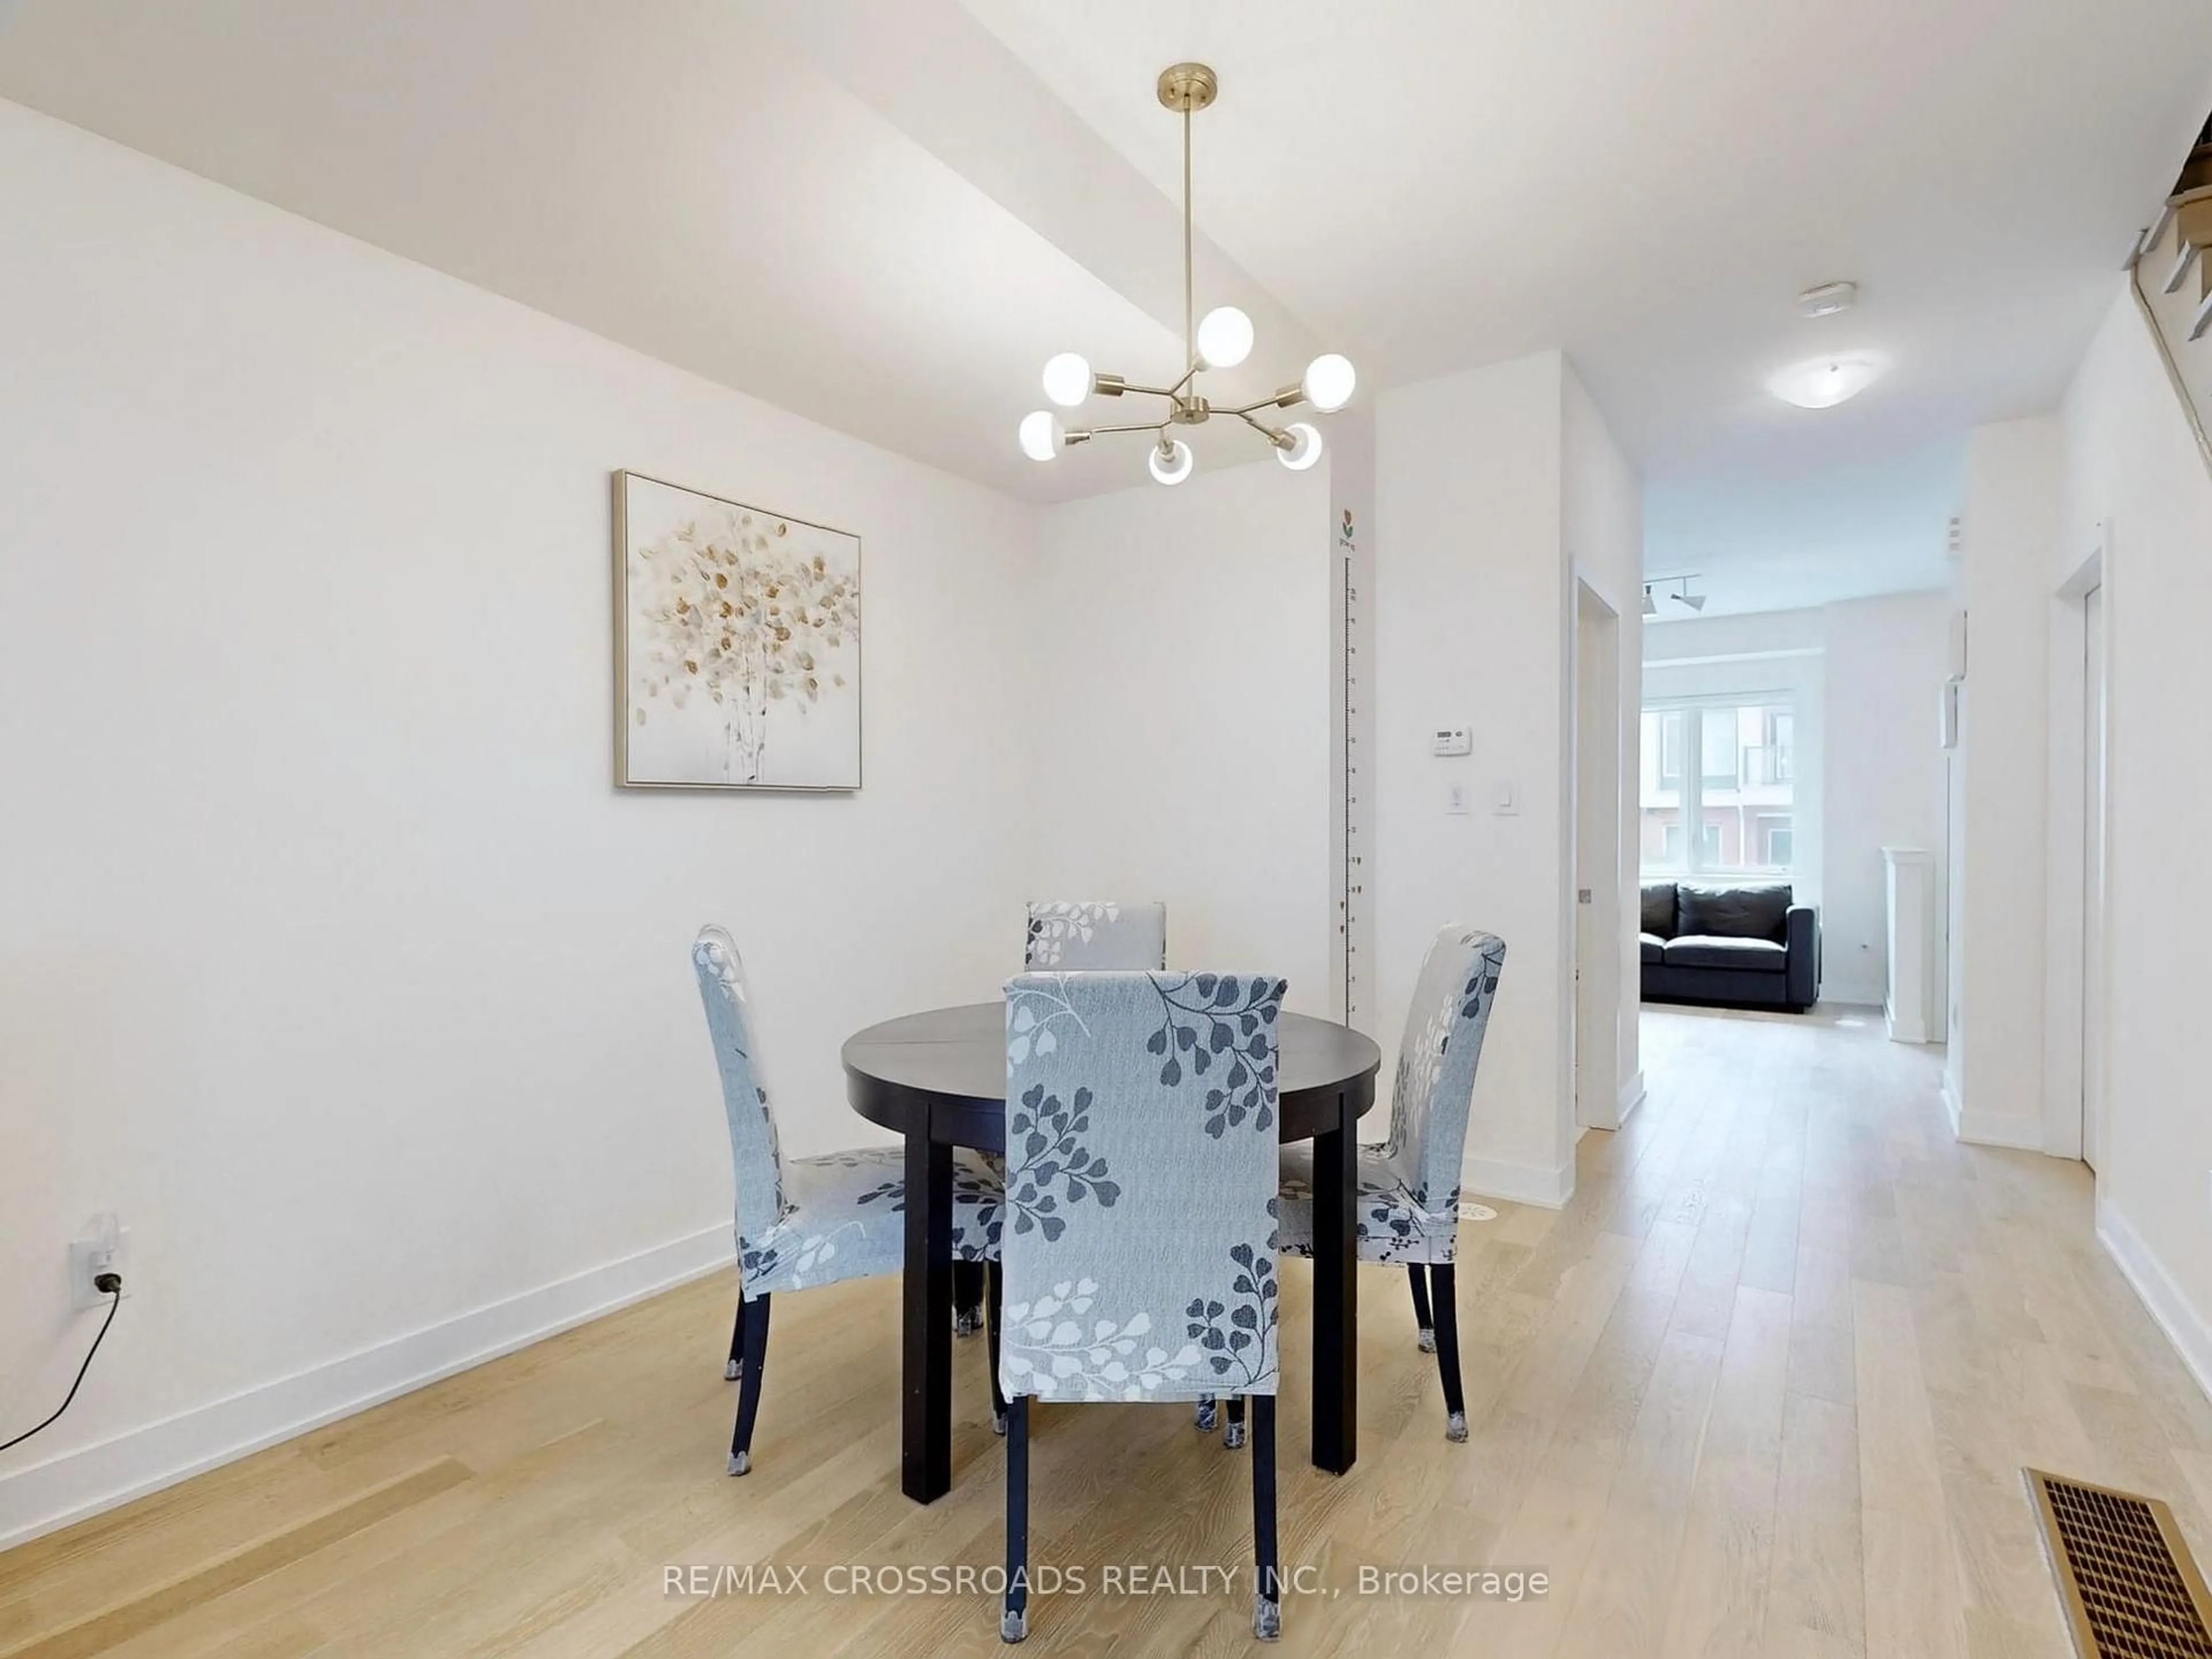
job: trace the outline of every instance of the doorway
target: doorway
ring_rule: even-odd
[[[1576,580],[1572,729],[1574,787],[1572,902],[1575,957],[1571,1047],[1576,1130],[1618,1128],[1620,1116],[1620,1063],[1623,957],[1623,807],[1621,796],[1623,713],[1620,697],[1619,615],[1586,582]]]

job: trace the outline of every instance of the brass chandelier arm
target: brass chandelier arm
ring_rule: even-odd
[[[1289,410],[1305,401],[1305,395],[1302,384],[1296,383],[1280,389],[1273,394],[1241,407],[1217,411],[1246,417],[1260,410],[1277,408]]]
[[[1296,442],[1288,433],[1267,425],[1246,410],[1240,410],[1231,411],[1249,426],[1263,435],[1276,447],[1288,449]]]
[[[1064,434],[1063,442],[1071,445],[1088,441],[1098,435],[1132,432],[1164,432],[1170,422],[1164,419],[1157,422],[1110,424],[1083,428],[1068,428]]]
[[[1094,391],[1100,396],[1119,397],[1127,392],[1171,398],[1175,398],[1188,382],[1189,375],[1186,375],[1183,381],[1172,387],[1155,386],[1129,383],[1120,377],[1101,374],[1095,377]]]

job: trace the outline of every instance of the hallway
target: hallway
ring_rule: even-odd
[[[1499,1556],[1550,1556],[1579,1594],[1552,1609],[1564,1630],[1559,1653],[2063,1656],[2069,1653],[2019,1470],[2027,1463],[2168,1498],[2202,1558],[2212,1536],[2212,1410],[2092,1236],[2090,1177],[2080,1164],[1954,1142],[1937,1095],[1942,1052],[1888,1043],[1875,1010],[1828,1008],[1804,1019],[1653,1009],[1641,1021],[1649,1102],[1618,1138],[1585,1137],[1576,1202],[1511,1270],[1505,1294],[1554,1297],[1522,1363],[1557,1344],[1556,1377],[1571,1383]]]

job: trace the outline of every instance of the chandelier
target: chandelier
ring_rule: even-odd
[[[1185,299],[1185,369],[1170,386],[1137,385],[1118,375],[1095,373],[1086,358],[1070,351],[1055,356],[1044,365],[1042,385],[1048,399],[1061,409],[1077,409],[1093,395],[1116,398],[1133,394],[1165,399],[1165,412],[1159,420],[1069,428],[1050,409],[1033,411],[1020,422],[1018,435],[1022,451],[1032,459],[1049,462],[1064,448],[1109,434],[1139,432],[1156,434],[1150,447],[1149,469],[1154,480],[1167,486],[1182,483],[1193,471],[1193,453],[1172,428],[1202,425],[1217,415],[1239,419],[1267,440],[1282,465],[1302,471],[1319,459],[1324,448],[1321,433],[1307,421],[1272,426],[1261,414],[1308,404],[1322,414],[1341,410],[1350,399],[1357,382],[1353,366],[1334,352],[1314,358],[1299,380],[1240,408],[1214,407],[1197,389],[1198,376],[1207,369],[1231,369],[1243,362],[1254,346],[1254,327],[1247,313],[1232,305],[1216,307],[1194,323],[1190,117],[1215,101],[1218,77],[1206,64],[1183,62],[1162,71],[1156,88],[1161,105],[1182,117],[1183,171],[1183,265]]]

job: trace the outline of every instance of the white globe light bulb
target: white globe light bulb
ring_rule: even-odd
[[[1159,483],[1170,486],[1180,483],[1190,475],[1194,463],[1193,454],[1188,446],[1179,441],[1171,441],[1164,450],[1158,443],[1151,447],[1148,465],[1152,477]]]
[[[1221,306],[1208,312],[1199,322],[1196,340],[1199,355],[1207,368],[1229,368],[1241,364],[1250,354],[1255,340],[1254,325],[1245,313],[1232,306]]]
[[[1353,366],[1345,356],[1332,353],[1316,357],[1307,368],[1301,388],[1306,399],[1320,412],[1331,413],[1341,410],[1352,398],[1358,381]]]
[[[1019,443],[1024,453],[1034,461],[1050,461],[1057,456],[1062,443],[1064,429],[1060,420],[1049,410],[1036,410],[1024,417],[1018,429]]]
[[[1303,422],[1290,423],[1284,431],[1293,441],[1287,447],[1278,447],[1275,451],[1276,458],[1287,469],[1300,472],[1312,466],[1323,454],[1324,446],[1321,433],[1311,424]]]
[[[1070,409],[1080,405],[1091,394],[1093,386],[1092,372],[1088,361],[1080,355],[1070,352],[1056,355],[1046,362],[1042,377],[1042,390],[1052,403]]]

